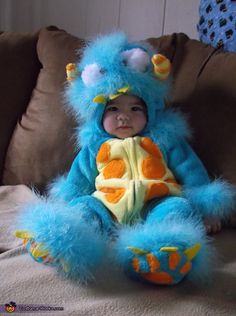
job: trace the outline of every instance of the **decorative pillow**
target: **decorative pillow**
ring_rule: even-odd
[[[228,51],[236,51],[236,0],[201,0],[199,10],[200,18],[199,22],[197,26],[199,34],[200,39],[203,43],[210,44],[215,48],[222,47]]]
[[[30,99],[32,91],[35,85],[40,68],[40,63],[37,56],[36,45],[38,38],[38,34],[24,34],[12,32],[2,32],[0,35],[0,67],[1,71],[0,90],[0,107],[1,111],[0,120],[0,183],[2,179],[2,174],[6,152],[13,132],[18,119],[26,109]]]
[[[48,181],[60,173],[64,173],[69,167],[75,155],[75,146],[73,136],[75,125],[73,118],[66,112],[63,103],[63,95],[64,83],[66,80],[65,67],[68,62],[73,62],[78,59],[75,51],[83,45],[83,41],[65,32],[54,28],[42,29],[39,33],[37,48],[38,57],[42,65],[38,78],[37,83],[26,111],[17,125],[8,150],[3,177],[4,184],[24,184],[29,185],[34,184],[38,189],[43,189]]]

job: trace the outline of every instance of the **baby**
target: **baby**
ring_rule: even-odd
[[[111,101],[107,103],[103,117],[103,126],[106,132],[112,136],[122,139],[138,135],[142,132],[146,125],[148,119],[146,106],[143,100],[136,96],[124,94]],[[221,220],[217,217],[205,217],[204,222],[207,233],[218,233],[221,229]]]
[[[22,230],[17,232],[17,236],[24,239],[27,249],[36,261],[52,264],[67,276],[84,280],[91,279],[97,267],[101,266],[108,257],[113,257],[113,262],[121,266],[130,277],[140,281],[158,284],[176,284],[187,278],[196,282],[207,279],[214,265],[214,248],[209,244],[203,221],[208,218],[224,218],[230,213],[234,202],[232,188],[223,181],[216,180],[211,182],[203,165],[186,141],[189,135],[188,126],[181,115],[169,109],[165,109],[165,101],[168,91],[167,77],[170,71],[170,63],[164,56],[155,54],[150,45],[130,42],[122,32],[98,38],[87,46],[82,59],[66,89],[66,96],[81,125],[78,136],[81,150],[75,159],[67,176],[58,179],[52,184],[48,197],[28,206],[20,224]],[[219,223],[216,219],[213,225],[210,221],[209,232],[220,229]]]

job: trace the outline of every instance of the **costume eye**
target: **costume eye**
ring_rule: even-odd
[[[145,72],[150,64],[151,60],[150,57],[147,52],[140,48],[135,48],[127,50],[126,50],[121,53],[123,61],[123,64],[129,67],[134,70],[141,72]]]
[[[88,86],[94,85],[97,81],[98,82],[105,72],[105,70],[95,63],[94,64],[86,65],[83,71],[82,72],[81,77],[85,85]]]

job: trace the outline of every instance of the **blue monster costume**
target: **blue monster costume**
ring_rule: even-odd
[[[81,62],[77,65],[68,67],[71,81],[66,87],[66,98],[82,126],[78,131],[78,140],[82,148],[73,163],[68,175],[57,179],[51,185],[48,197],[43,197],[27,206],[19,224],[20,231],[15,232],[17,236],[24,239],[24,243],[35,260],[55,266],[67,276],[85,281],[92,278],[96,269],[110,257],[116,265],[120,265],[129,276],[137,280],[159,284],[175,284],[186,278],[196,282],[207,279],[215,263],[215,252],[206,235],[203,220],[205,216],[218,216],[222,218],[228,215],[234,204],[233,190],[225,181],[216,180],[211,182],[203,165],[186,141],[190,134],[187,124],[180,114],[165,108],[164,100],[168,92],[169,83],[166,79],[170,68],[169,61],[160,55],[155,55],[153,49],[146,43],[131,43],[123,33],[116,33],[98,38],[86,46]],[[148,122],[139,135],[125,139],[119,139],[107,134],[102,125],[102,119],[106,102],[123,94],[129,94],[137,96],[143,100],[147,107]]]

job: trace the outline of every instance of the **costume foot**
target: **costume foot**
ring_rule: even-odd
[[[50,255],[49,251],[45,249],[42,243],[37,243],[30,232],[26,231],[16,231],[15,234],[17,238],[19,238],[23,239],[23,243],[31,256],[35,261],[48,265],[58,265],[58,260],[56,260]],[[59,262],[64,272],[68,274],[69,270],[68,264],[66,264],[64,260],[60,259]]]
[[[193,247],[183,250],[178,247],[171,247],[169,246],[165,247],[161,247],[159,250],[151,252],[138,248],[134,247],[127,247],[134,255],[131,260],[130,269],[131,274],[136,278],[152,283],[164,285],[178,284],[192,269],[192,260],[197,254],[201,248],[200,244],[195,244]]]
[[[37,243],[30,232],[26,231],[16,231],[15,234],[16,237],[19,238],[23,239],[23,243],[27,249],[33,259],[38,262],[46,264],[53,264],[55,260],[51,257],[48,251],[44,249],[43,245],[41,243]]]

